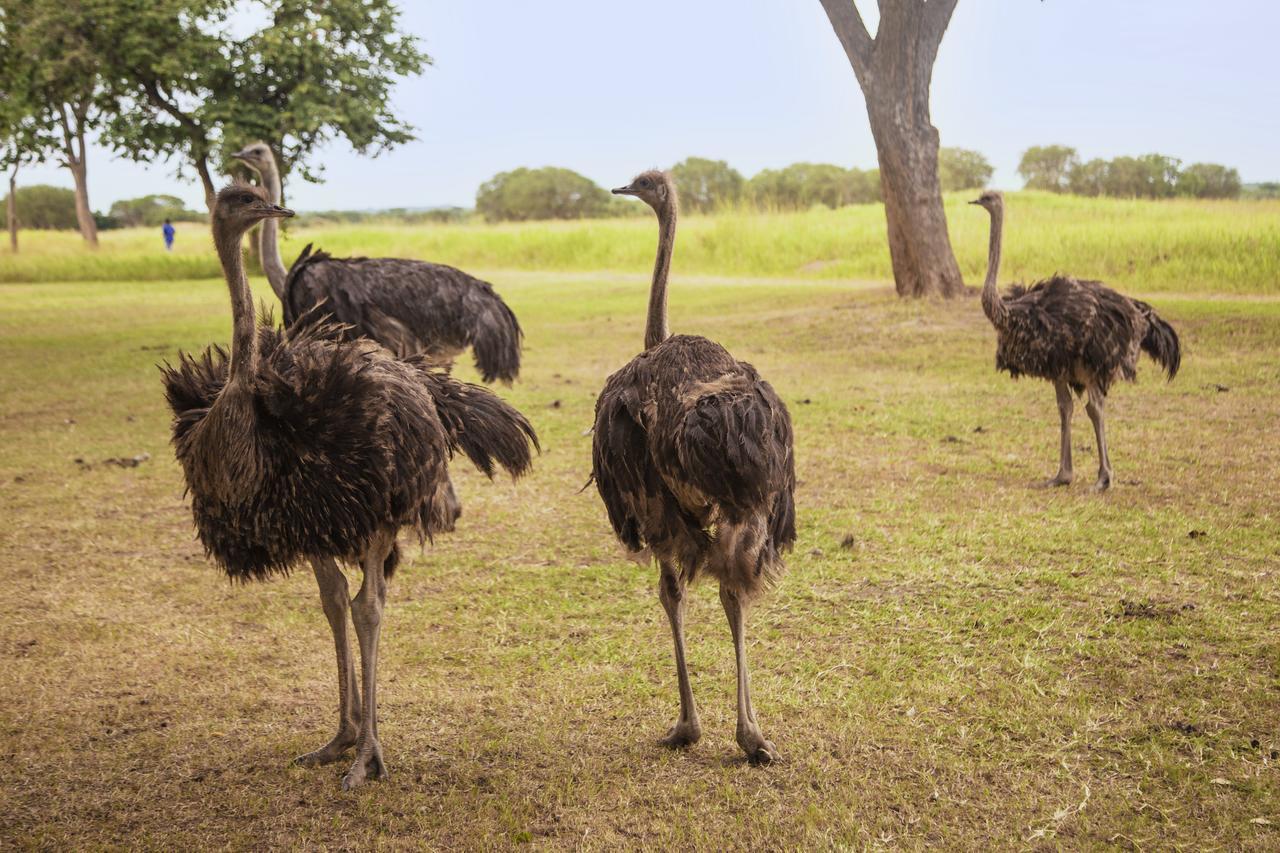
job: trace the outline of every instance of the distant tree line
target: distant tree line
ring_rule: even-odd
[[[671,167],[684,211],[704,213],[735,206],[767,210],[803,210],[818,206],[830,208],[881,201],[881,184],[878,169],[847,168],[829,163],[795,163],[780,169],[765,169],[748,179],[725,161],[691,156]],[[638,206],[612,196],[585,176],[568,169],[549,167],[537,169],[521,168],[496,175],[478,189],[475,209],[488,221],[594,218],[639,213]],[[940,164],[943,186],[947,191],[985,187],[994,171],[982,153],[965,149],[942,148]]]
[[[1138,156],[1121,156],[1110,160],[1096,159],[1081,161],[1075,148],[1060,145],[1030,147],[1023,154],[1018,169],[1028,188],[1087,196],[1105,196],[1129,198],[1169,198],[1178,196],[1200,198],[1235,198],[1241,196],[1242,184],[1237,170],[1219,164],[1196,163],[1183,167],[1179,159],[1155,153]]]

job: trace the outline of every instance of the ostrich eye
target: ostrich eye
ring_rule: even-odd
[[[637,184],[642,188],[648,188],[650,185],[650,181],[647,179],[641,179]]]
[[[241,202],[247,204],[251,203],[256,199],[250,194],[243,194],[240,199]]]

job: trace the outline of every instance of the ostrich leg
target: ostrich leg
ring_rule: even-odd
[[[1055,388],[1060,419],[1060,467],[1058,473],[1052,478],[1040,484],[1043,487],[1065,486],[1071,483],[1073,479],[1071,439],[1071,420],[1073,412],[1073,401],[1070,387],[1064,380],[1056,380]]]
[[[343,790],[350,790],[360,785],[370,777],[381,780],[388,778],[377,733],[377,713],[376,680],[378,647],[387,586],[384,574],[384,563],[394,543],[394,531],[385,531],[373,540],[363,559],[364,576],[360,591],[352,602],[352,615],[361,650],[362,704],[362,724],[356,746],[356,758],[342,780]]]
[[[669,620],[673,636],[680,697],[680,717],[660,743],[673,748],[688,746],[698,741],[701,735],[700,724],[687,672],[683,623],[686,599],[684,579],[672,563],[664,559],[660,560],[661,572],[659,587],[659,597]]]
[[[343,753],[356,743],[360,728],[359,691],[356,680],[353,659],[348,636],[349,593],[346,579],[332,557],[317,557],[312,559],[312,565],[319,586],[322,605],[332,631],[336,649],[338,669],[339,715],[338,731],[331,741],[319,749],[297,757],[293,763],[303,766],[319,766],[337,761]]]
[[[729,623],[735,646],[737,670],[737,717],[736,740],[747,756],[749,761],[756,764],[765,764],[778,760],[780,756],[774,744],[764,738],[754,714],[750,697],[750,682],[745,650],[745,619],[747,607],[742,594],[723,582],[720,588],[720,597]]]
[[[1105,491],[1110,487],[1112,479],[1112,473],[1106,437],[1105,422],[1105,394],[1094,385],[1089,385],[1088,390],[1088,402],[1085,408],[1095,428],[1099,460],[1099,468],[1098,479],[1093,487],[1093,491]]]

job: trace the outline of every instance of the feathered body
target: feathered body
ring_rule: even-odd
[[[597,401],[593,453],[593,474],[617,537],[633,552],[648,547],[657,557],[677,562],[689,583],[703,570],[753,596],[762,586],[776,579],[784,568],[781,556],[795,540],[793,491],[795,483],[791,422],[785,405],[751,365],[737,360],[718,344],[699,336],[677,335],[644,352],[609,378]]]
[[[284,322],[290,327],[306,315],[321,312],[346,328],[350,335],[369,337],[401,356],[424,353],[437,362],[449,362],[468,347],[472,347],[476,366],[485,382],[514,380],[519,372],[522,332],[516,317],[490,284],[448,265],[393,258],[350,258],[336,259],[307,245],[289,271],[283,289]]]
[[[1109,489],[1112,477],[1105,427],[1105,399],[1112,385],[1119,380],[1135,380],[1140,350],[1146,352],[1163,367],[1170,381],[1180,368],[1180,344],[1175,330],[1146,303],[1123,295],[1097,281],[1058,275],[1029,287],[1015,286],[1003,297],[997,287],[1003,228],[1003,195],[990,190],[973,202],[987,209],[991,217],[988,269],[981,296],[984,312],[997,332],[996,366],[1017,378],[1024,375],[1042,378],[1054,383],[1060,415],[1060,469],[1044,486],[1067,486],[1073,479],[1070,423],[1073,410],[1072,391],[1078,396],[1089,395],[1086,410],[1096,430],[1100,472],[1094,490]]]
[[[750,364],[739,361],[718,344],[704,337],[668,334],[667,285],[678,212],[675,188],[666,174],[650,170],[615,192],[639,197],[656,211],[659,225],[658,249],[650,292],[644,351],[608,379],[596,405],[593,445],[593,477],[618,540],[632,553],[651,553],[660,566],[659,598],[669,618],[673,635],[681,704],[680,717],[661,743],[671,747],[685,747],[700,739],[700,725],[685,663],[683,624],[686,586],[705,571],[716,579],[734,640],[738,674],[737,741],[752,762],[766,763],[777,759],[776,747],[763,736],[751,705],[745,643],[746,612],[759,593],[783,573],[783,555],[795,541],[793,432],[788,412],[781,399]]]
[[[308,245],[287,271],[280,255],[277,224],[268,220],[260,231],[261,258],[268,280],[284,307],[284,321],[289,327],[303,318],[328,315],[338,328],[373,339],[402,357],[424,352],[437,362],[448,363],[469,346],[484,382],[512,382],[519,373],[523,333],[514,314],[490,284],[451,266],[396,258],[335,258]],[[279,170],[270,147],[258,141],[233,155],[258,173],[274,204],[281,202],[282,188]]]
[[[1164,368],[1170,380],[1176,375],[1181,360],[1176,332],[1146,303],[1125,296],[1099,282],[1057,275],[1026,288],[1014,285],[1002,299],[1006,315],[997,330],[996,368],[1007,371],[1015,378],[1026,375],[1053,381],[1063,379],[1080,395],[1092,381],[1105,393],[1116,380],[1133,381],[1136,377],[1138,356],[1143,349]]]
[[[323,554],[350,561],[365,553],[373,536],[382,530],[411,527],[423,538],[452,529],[458,513],[446,467],[452,452],[461,448],[487,474],[493,474],[493,457],[518,476],[530,463],[527,443],[535,437],[526,420],[487,391],[433,371],[420,359],[398,360],[369,340],[340,341],[333,327],[310,325],[294,333],[263,327],[258,333],[259,369],[248,386],[225,393],[229,359],[222,348],[212,347],[198,357],[182,355],[177,366],[164,371],[166,395],[174,414],[173,443],[188,484],[197,531],[208,553],[236,580],[261,579],[286,570],[308,556]],[[393,571],[397,554],[394,549],[386,570]]]
[[[255,224],[293,214],[269,200],[263,189],[234,184],[219,193],[212,212],[215,245],[227,279],[234,319],[231,352],[214,347],[162,369],[167,399],[173,411],[173,445],[184,474],[198,534],[206,550],[234,580],[264,579],[307,558],[316,574],[324,610],[334,635],[339,671],[339,733],[326,745],[297,759],[304,766],[334,762],[354,745],[357,758],[342,781],[346,789],[387,775],[377,735],[376,686],[377,657],[388,578],[398,562],[397,531],[407,526],[424,538],[451,528],[458,512],[447,470],[449,456],[459,448],[490,476],[496,461],[517,477],[528,469],[536,436],[525,418],[489,391],[433,371],[421,356],[401,360],[368,338],[350,338],[313,317],[286,332],[257,326],[240,248],[243,233]],[[350,601],[339,561],[361,567],[361,591]],[[358,682],[347,633],[349,613],[361,647],[361,670]]]

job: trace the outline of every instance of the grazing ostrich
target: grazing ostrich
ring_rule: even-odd
[[[659,595],[673,633],[680,698],[680,717],[661,742],[670,747],[688,746],[700,739],[701,729],[686,669],[683,624],[687,585],[704,571],[717,579],[735,647],[737,668],[737,742],[754,764],[777,760],[776,746],[763,736],[751,705],[744,633],[747,607],[784,569],[781,555],[795,540],[793,491],[795,484],[792,428],[785,404],[750,364],[737,360],[718,344],[701,336],[668,335],[666,292],[677,218],[676,190],[665,173],[649,170],[613,193],[636,196],[656,210],[660,236],[650,295],[644,352],[610,377],[596,404],[592,473],[618,539],[634,553],[649,549],[660,565]]]
[[[475,363],[485,382],[514,380],[519,372],[522,332],[515,315],[489,284],[451,266],[397,258],[333,258],[323,252],[312,253],[309,244],[287,272],[280,254],[277,222],[267,219],[260,230],[260,255],[269,282],[283,306],[285,326],[290,326],[320,304],[333,320],[386,346],[401,357],[424,351],[439,361],[449,362],[469,345],[473,348]],[[282,197],[280,173],[270,147],[259,141],[232,155],[256,172],[277,205]]]
[[[263,580],[309,558],[319,585],[322,605],[334,636],[339,672],[339,730],[330,743],[295,760],[309,766],[336,762],[352,746],[357,757],[343,779],[344,790],[387,774],[376,729],[376,656],[388,581],[399,561],[398,529],[412,526],[422,538],[452,528],[457,512],[450,499],[447,461],[460,448],[487,475],[496,461],[516,477],[527,471],[538,439],[522,415],[483,387],[466,384],[428,368],[421,357],[400,360],[369,340],[340,341],[322,324],[282,331],[257,327],[240,251],[241,236],[255,223],[293,215],[256,186],[231,185],[219,193],[211,216],[214,239],[230,290],[234,327],[230,356],[218,346],[163,369],[167,399],[174,413],[172,444],[183,469],[200,541],[233,581]],[[339,560],[362,567],[361,590],[351,601]],[[361,651],[361,678],[358,685],[346,630],[349,609]]]
[[[1068,485],[1073,479],[1070,432],[1073,403],[1071,392],[1088,395],[1086,409],[1096,434],[1100,469],[1094,491],[1108,490],[1113,479],[1105,428],[1105,398],[1112,383],[1118,379],[1135,380],[1139,348],[1147,352],[1173,380],[1180,366],[1180,347],[1177,332],[1146,303],[1129,298],[1097,282],[1058,275],[1027,288],[1015,285],[1008,296],[1001,297],[996,285],[1002,242],[1003,198],[1000,192],[988,191],[972,202],[985,208],[991,216],[989,265],[981,296],[984,312],[998,333],[996,366],[1016,378],[1025,374],[1054,382],[1060,416],[1060,467],[1057,475],[1040,485],[1047,487]]]

